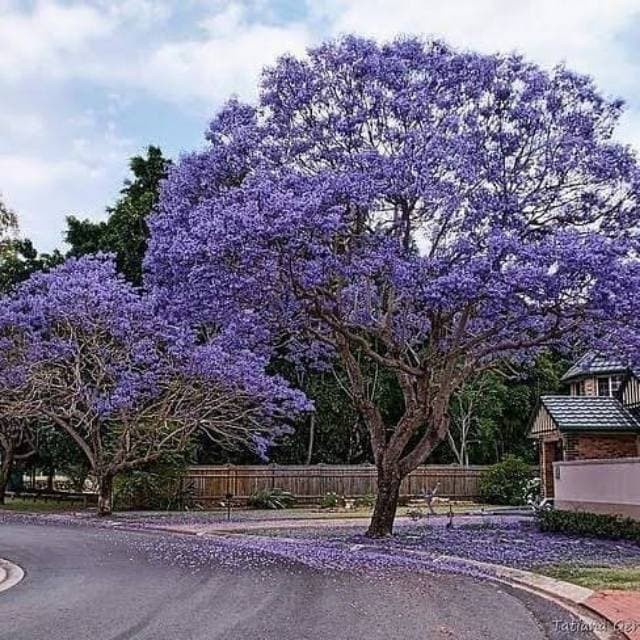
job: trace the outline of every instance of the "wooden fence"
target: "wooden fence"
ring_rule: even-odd
[[[206,506],[213,506],[223,500],[226,494],[232,494],[235,500],[242,502],[257,490],[278,487],[290,492],[302,503],[317,503],[326,493],[333,492],[348,497],[363,496],[376,493],[376,468],[372,465],[320,465],[308,466],[286,465],[238,466],[234,465],[190,466],[183,480],[183,489],[196,502]],[[414,470],[401,484],[401,495],[420,496],[428,489],[432,489],[439,483],[438,496],[459,500],[473,500],[479,496],[479,478],[485,466],[426,465]]]

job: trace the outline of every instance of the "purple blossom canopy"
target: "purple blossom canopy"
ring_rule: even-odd
[[[153,414],[160,420],[160,400],[176,409],[162,409],[164,419],[215,422],[217,431],[224,431],[219,422],[242,423],[243,435],[263,453],[270,434],[276,434],[275,423],[308,405],[304,397],[288,388],[280,378],[269,376],[264,372],[264,362],[248,353],[230,354],[215,346],[198,344],[193,333],[181,327],[175,327],[155,314],[149,299],[117,274],[114,260],[109,256],[99,255],[68,260],[61,266],[47,273],[37,273],[0,302],[0,386],[6,394],[23,395],[12,406],[12,411],[35,415],[63,413],[67,416],[85,415],[89,422],[124,421],[136,415],[138,422]],[[195,405],[186,417],[185,407]]]
[[[638,167],[633,151],[611,139],[623,103],[602,98],[590,79],[559,67],[548,73],[518,56],[464,54],[439,43],[404,38],[384,45],[356,37],[347,37],[310,50],[305,58],[284,57],[264,72],[256,106],[232,100],[216,115],[207,132],[208,149],[185,156],[171,170],[156,214],[152,218],[146,282],[157,304],[170,320],[199,328],[225,349],[250,349],[264,358],[287,349],[290,357],[324,360],[346,343],[357,346],[379,363],[416,376],[450,361],[461,381],[473,371],[503,358],[526,358],[542,346],[562,344],[581,336],[602,347],[638,350]]]

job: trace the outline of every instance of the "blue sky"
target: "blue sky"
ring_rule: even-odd
[[[23,234],[32,238],[42,251],[61,246],[65,215],[72,214],[98,219],[104,216],[104,207],[113,201],[127,173],[127,158],[156,143],[171,157],[200,146],[207,122],[225,98],[233,94],[252,100],[259,70],[286,51],[302,54],[306,48],[326,38],[353,31],[386,40],[401,32],[441,38],[456,46],[489,52],[517,50],[546,67],[562,61],[575,69],[592,75],[605,94],[625,98],[628,107],[617,136],[640,149],[640,0],[402,0],[99,0],[76,2],[69,0],[0,0],[0,189],[6,202],[18,212]]]

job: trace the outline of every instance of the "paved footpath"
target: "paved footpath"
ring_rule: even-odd
[[[383,573],[370,576],[314,569],[306,565],[253,555],[249,564],[235,566],[224,560],[233,560],[234,548],[231,542],[217,541],[218,555],[212,563],[197,566],[196,558],[208,558],[214,542],[203,537],[117,531],[78,526],[13,523],[6,521],[0,525],[0,555],[22,565],[27,575],[20,583],[0,595],[0,640],[193,640],[327,640],[445,639],[468,640],[542,640],[595,639],[589,631],[571,632],[575,618],[558,606],[529,593],[460,575],[435,575],[409,571]]]
[[[640,592],[633,591],[603,590],[595,593],[584,601],[584,604],[594,611],[606,618],[620,623],[620,630],[631,640],[640,640]]]

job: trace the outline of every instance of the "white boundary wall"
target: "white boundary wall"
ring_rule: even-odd
[[[554,462],[555,505],[557,509],[621,515],[640,519],[640,458],[631,458]]]

